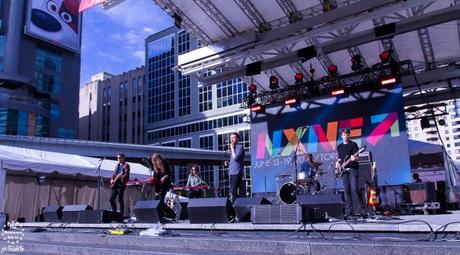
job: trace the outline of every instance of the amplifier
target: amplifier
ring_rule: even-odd
[[[365,151],[361,152],[358,156],[358,162],[361,163],[368,162],[372,162],[372,153],[369,151]]]
[[[256,205],[251,208],[251,222],[255,224],[294,224],[302,222],[302,207],[296,204],[290,205],[285,205],[279,204],[281,205]]]
[[[421,203],[430,202],[435,202],[436,200],[436,196],[435,183],[433,182],[425,182],[423,183],[416,183],[408,184],[406,189],[403,192],[403,197],[406,203],[423,204]]]

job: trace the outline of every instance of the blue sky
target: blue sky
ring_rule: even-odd
[[[118,74],[135,68],[144,64],[144,41],[145,37],[160,31],[173,25],[173,20],[166,14],[151,0],[125,0],[125,1],[107,11],[98,6],[88,10],[83,15],[82,45],[81,54],[81,72],[80,85],[83,85],[90,81],[90,76],[101,71],[105,71],[114,74]]]

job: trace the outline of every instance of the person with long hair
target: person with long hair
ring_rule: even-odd
[[[172,188],[172,185],[170,177],[170,167],[169,163],[165,160],[163,158],[160,154],[156,153],[154,153],[151,157],[151,161],[154,173],[154,177],[157,181],[158,180],[155,184],[155,190],[159,195],[159,199],[164,202],[165,197],[167,192]]]
[[[186,186],[188,191],[188,197],[191,198],[202,198],[203,194],[203,193],[202,189],[194,188],[195,187],[205,184],[205,183],[200,176],[199,171],[197,166],[193,166],[190,171],[187,182]]]

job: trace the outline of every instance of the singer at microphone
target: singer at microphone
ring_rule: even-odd
[[[244,158],[245,154],[244,149],[242,145],[238,144],[240,138],[239,134],[235,132],[230,135],[230,151],[229,160],[224,162],[224,165],[229,168],[230,182],[230,199],[233,204],[237,196],[237,192],[242,182],[244,174]],[[239,194],[240,197],[247,194]]]

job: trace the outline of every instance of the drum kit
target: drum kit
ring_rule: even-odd
[[[321,168],[319,168],[318,171],[313,171],[309,173],[303,171],[299,171],[296,179],[294,174],[286,173],[281,173],[275,176],[277,195],[279,200],[284,204],[292,204],[296,202],[296,194],[309,195],[325,194],[325,186],[322,182],[322,176],[327,173]]]

